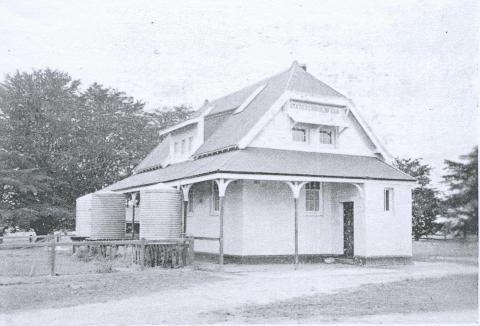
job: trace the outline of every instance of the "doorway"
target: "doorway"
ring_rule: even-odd
[[[352,258],[354,254],[354,202],[343,202],[343,218],[344,248],[343,252],[345,257]]]

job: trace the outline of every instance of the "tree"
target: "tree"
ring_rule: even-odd
[[[37,225],[40,232],[46,228],[61,228],[64,221],[66,227],[71,223],[73,215],[68,203],[61,195],[62,191],[67,185],[64,180],[54,178],[59,155],[68,147],[69,133],[69,116],[77,104],[79,82],[74,80],[67,74],[47,69],[45,70],[36,70],[31,73],[21,73],[17,71],[13,76],[8,75],[0,87],[0,108],[2,113],[0,131],[0,188],[2,200],[0,206],[0,220],[4,225],[26,229]]]
[[[159,141],[158,130],[187,118],[192,112],[189,107],[181,106],[170,109],[166,108],[149,113],[144,112],[144,103],[137,101],[121,92],[94,83],[84,91],[80,90],[80,82],[72,79],[67,73],[46,69],[35,70],[31,73],[17,73],[7,77],[0,87],[0,195],[2,199],[0,206],[0,224],[23,229],[33,229],[38,233],[43,234],[59,229],[73,227],[75,201],[77,197],[100,189],[130,174],[133,168]]]
[[[445,205],[449,208],[448,217],[456,221],[455,226],[463,230],[464,236],[469,232],[474,233],[478,235],[478,147],[476,146],[469,154],[460,156],[460,159],[465,162],[458,162],[449,160],[445,160],[447,174],[443,176],[444,182],[448,185],[450,192],[445,201]]]
[[[434,223],[435,218],[441,211],[440,201],[438,191],[430,186],[431,180],[430,178],[431,168],[428,164],[422,164],[421,159],[400,159],[395,159],[394,165],[402,171],[412,176],[417,180],[418,186],[413,189],[412,194],[412,231],[415,240],[418,240],[422,236],[434,233],[436,226]]]

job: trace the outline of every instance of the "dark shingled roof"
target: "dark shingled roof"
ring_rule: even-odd
[[[251,148],[237,150],[171,165],[165,168],[130,176],[108,187],[108,190],[123,190],[163,182],[174,181],[191,177],[200,176],[220,172],[274,175],[307,176],[341,178],[410,181],[416,181],[412,177],[402,172],[374,157],[320,153],[257,148]]]

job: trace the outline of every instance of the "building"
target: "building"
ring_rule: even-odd
[[[144,187],[160,183],[176,187],[182,191],[184,206],[182,215],[184,232],[197,236],[195,247],[196,252],[240,262],[261,261],[284,259],[296,261],[336,256],[351,258],[360,263],[385,261],[406,262],[411,258],[411,189],[414,184],[413,178],[388,164],[391,158],[350,100],[308,73],[306,67],[294,62],[288,70],[231,94],[204,104],[190,119],[160,132],[163,141],[135,168],[133,175],[107,188],[112,191],[128,194],[137,192]]]

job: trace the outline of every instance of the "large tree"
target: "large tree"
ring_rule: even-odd
[[[412,194],[412,232],[415,240],[418,240],[422,236],[434,233],[436,226],[434,223],[435,218],[441,211],[440,201],[438,191],[431,187],[431,177],[430,179],[431,167],[427,164],[422,164],[421,159],[401,159],[397,158],[394,163],[397,168],[415,178],[417,182],[417,187],[414,188]]]
[[[183,106],[172,109],[157,110],[152,113],[145,113],[144,104],[122,93],[95,83],[84,91],[80,90],[80,82],[72,79],[67,73],[46,69],[25,73],[18,72],[8,77],[0,85],[0,195],[2,200],[0,204],[0,224],[34,230],[42,235],[53,230],[73,227],[75,199],[79,196],[97,190],[130,174],[133,168],[158,142],[158,130],[188,117],[192,110]]]
[[[445,205],[449,208],[448,213],[448,217],[456,221],[455,225],[463,230],[464,236],[468,232],[478,234],[478,147],[474,147],[472,151],[466,155],[460,156],[461,161],[444,160],[446,165],[445,169],[447,173],[443,176],[444,182],[448,185],[450,192],[445,201]]]

